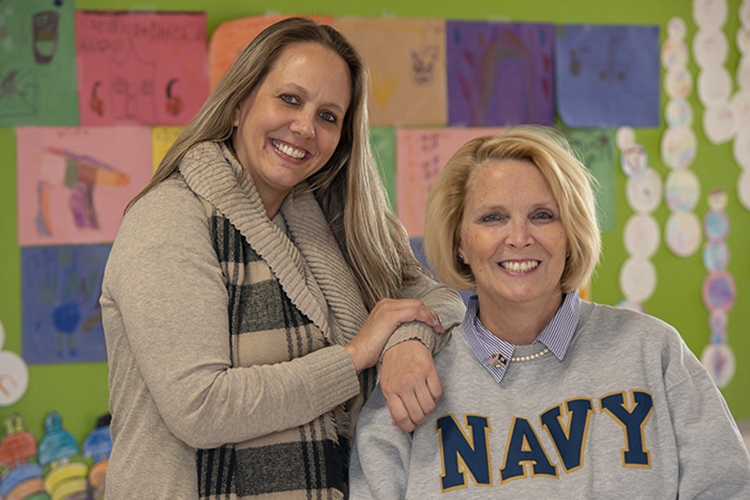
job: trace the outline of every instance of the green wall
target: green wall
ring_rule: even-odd
[[[598,0],[535,0],[531,2],[488,0],[464,2],[425,0],[380,0],[357,2],[349,0],[319,0],[312,2],[297,0],[254,1],[228,0],[76,0],[76,9],[207,11],[209,36],[223,21],[271,12],[331,15],[419,17],[508,21],[534,21],[558,23],[647,24],[660,26],[663,41],[667,22],[673,16],[680,16],[688,26],[688,42],[696,31],[691,0],[624,0],[620,2],[605,2]],[[750,213],[739,205],[735,188],[740,169],[732,157],[731,141],[717,147],[708,142],[700,127],[702,111],[694,90],[691,95],[698,145],[697,156],[691,168],[702,182],[701,201],[694,211],[700,218],[707,211],[706,194],[713,188],[723,188],[729,195],[728,212],[732,226],[727,242],[731,252],[729,270],[736,280],[738,301],[729,315],[729,342],[738,361],[734,379],[723,391],[736,419],[750,419],[750,399],[746,396],[750,382],[750,365],[745,361],[750,351],[750,335],[746,334],[744,325],[750,324],[750,307],[746,307],[750,293],[750,230]],[[22,413],[30,430],[41,436],[44,415],[53,409],[62,414],[65,427],[80,440],[93,428],[97,416],[107,411],[107,368],[105,363],[79,363],[75,364],[30,366],[29,390],[15,406],[0,408],[0,420],[14,411]],[[644,304],[648,312],[674,325],[681,333],[692,350],[699,356],[708,339],[708,313],[702,302],[700,291],[706,273],[699,252],[688,258],[678,258],[668,251],[663,243],[652,260],[657,269],[658,283],[654,295]],[[5,350],[20,353],[20,252],[17,242],[16,174],[15,169],[15,137],[13,128],[0,128],[0,297],[0,317],[6,329]],[[622,230],[631,212],[624,195],[625,178],[618,167],[616,178],[616,231],[604,234],[604,256],[592,286],[592,299],[614,305],[623,298],[619,290],[619,271],[627,256],[622,241]],[[650,163],[664,178],[669,171],[659,158],[662,129],[637,129],[637,140],[649,153]],[[724,28],[731,49],[726,68],[733,74],[740,58],[734,42],[739,23],[737,11],[742,0],[729,0],[729,16]],[[654,214],[662,228],[670,212],[662,205]],[[692,77],[697,78],[698,68],[691,62]],[[663,94],[662,106],[667,102]]]

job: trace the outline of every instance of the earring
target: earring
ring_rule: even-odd
[[[456,259],[459,264],[465,264],[463,256],[461,254],[457,254]]]

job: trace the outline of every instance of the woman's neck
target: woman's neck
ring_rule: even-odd
[[[510,303],[496,304],[479,296],[479,319],[487,330],[500,339],[514,345],[528,345],[534,342],[542,331],[552,320],[562,304],[564,296],[560,293],[541,305],[537,302],[521,303]]]

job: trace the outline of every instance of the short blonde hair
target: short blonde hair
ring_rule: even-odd
[[[566,293],[582,286],[588,281],[599,260],[601,251],[601,237],[598,225],[593,187],[597,182],[588,169],[577,159],[563,135],[555,129],[535,126],[519,126],[511,128],[501,135],[479,137],[464,144],[450,159],[432,187],[428,197],[425,224],[424,249],[428,261],[442,282],[460,290],[475,290],[476,281],[469,266],[458,261],[457,257],[460,240],[461,225],[467,193],[467,185],[472,173],[486,161],[518,160],[529,161],[537,167],[549,184],[560,211],[561,220],[567,239],[568,255],[561,279],[562,292]]]

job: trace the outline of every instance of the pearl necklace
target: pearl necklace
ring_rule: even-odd
[[[539,358],[551,351],[546,346],[543,350],[533,354],[524,356],[517,356],[519,357],[513,356],[510,361],[517,362],[523,362],[528,361]]]
[[[546,347],[544,349],[534,354],[522,356],[514,356],[509,359],[500,353],[496,353],[488,358],[488,363],[497,369],[507,366],[509,361],[514,362],[524,362],[540,358],[550,352],[550,348]]]

